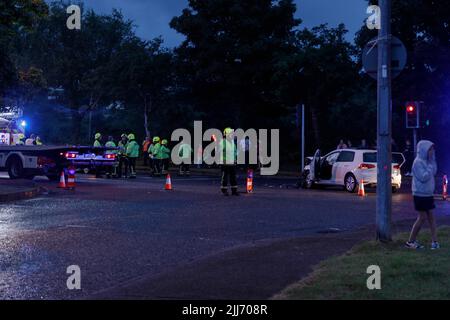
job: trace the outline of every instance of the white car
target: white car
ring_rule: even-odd
[[[322,157],[318,149],[313,157],[308,157],[302,176],[302,186],[309,189],[315,185],[343,186],[348,192],[355,192],[360,182],[363,180],[365,186],[376,186],[377,182],[377,150],[342,149],[333,151]],[[395,193],[401,186],[402,181],[401,168],[405,161],[405,157],[400,153],[392,152],[392,189]]]

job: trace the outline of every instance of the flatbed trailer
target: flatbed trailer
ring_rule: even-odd
[[[46,176],[52,180],[58,179],[60,173],[71,165],[76,167],[92,169],[109,166],[116,165],[116,161],[115,157],[104,156],[107,150],[115,149],[113,148],[63,145],[65,146],[21,145],[0,145],[0,171],[7,171],[10,179],[20,179],[22,178],[31,179],[36,176]],[[92,155],[92,161],[79,161],[81,156],[86,154]]]

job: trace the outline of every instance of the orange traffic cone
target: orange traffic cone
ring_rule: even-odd
[[[69,168],[68,172],[68,176],[67,189],[70,190],[74,190],[75,188],[75,169],[73,168]]]
[[[252,193],[253,191],[253,170],[249,169],[247,173],[247,184],[246,189],[247,193]]]
[[[169,175],[168,173],[166,177],[165,190],[172,190],[172,186],[170,173]]]
[[[364,186],[364,181],[365,180],[361,179],[358,190],[358,196],[364,197],[366,196]]]
[[[60,182],[59,180],[58,188],[61,188],[65,189],[66,187],[65,178],[64,171],[62,171],[60,177]]]

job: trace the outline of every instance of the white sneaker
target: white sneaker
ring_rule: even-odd
[[[437,242],[433,242],[431,245],[431,250],[435,250],[440,249],[440,244]]]

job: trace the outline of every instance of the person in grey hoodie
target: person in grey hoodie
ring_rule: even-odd
[[[407,247],[413,249],[420,249],[424,247],[417,242],[417,236],[425,220],[428,220],[431,229],[432,241],[431,248],[432,250],[437,249],[440,247],[437,240],[435,219],[432,211],[435,207],[434,202],[435,176],[437,172],[437,167],[435,157],[435,150],[434,145],[431,141],[423,140],[417,144],[417,155],[413,163],[412,170],[413,179],[412,182],[412,190],[415,208],[418,212],[418,217],[412,229],[409,240],[406,244]]]

